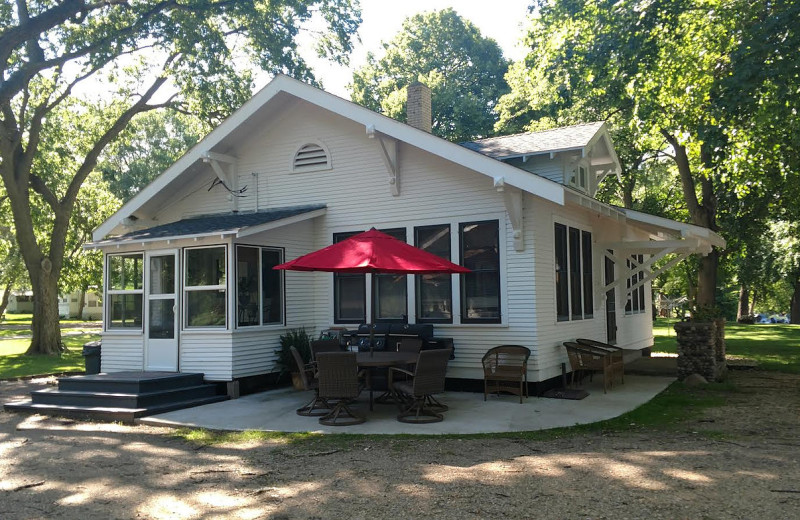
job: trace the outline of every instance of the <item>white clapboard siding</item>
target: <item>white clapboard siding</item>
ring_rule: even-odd
[[[133,334],[126,334],[118,332],[104,333],[101,337],[102,346],[101,351],[101,372],[137,371],[143,370],[144,364],[143,336],[141,333]]]
[[[563,183],[565,170],[563,154],[558,153],[551,159],[549,154],[542,154],[528,157],[526,161],[521,158],[512,159],[504,162],[527,171],[529,171],[559,183]]]
[[[184,331],[180,337],[179,367],[181,372],[203,372],[205,380],[214,381],[228,381],[232,380],[231,346],[232,342],[231,334],[224,330],[216,331],[206,330],[204,331]]]
[[[247,189],[235,201],[240,212],[309,204],[326,204],[324,216],[238,239],[237,243],[285,248],[286,261],[331,244],[333,233],[378,228],[406,228],[407,240],[412,243],[414,226],[451,224],[453,262],[458,262],[458,223],[498,219],[501,238],[501,324],[458,324],[435,325],[436,336],[453,337],[457,355],[448,368],[449,377],[482,379],[481,357],[489,348],[503,344],[520,344],[532,349],[528,379],[535,382],[560,375],[561,363],[567,360],[560,343],[581,336],[605,338],[604,304],[596,293],[594,319],[556,324],[554,284],[553,221],[557,216],[580,228],[592,231],[596,244],[601,233],[622,236],[622,226],[610,225],[609,219],[573,206],[559,206],[529,194],[524,195],[523,251],[514,250],[513,229],[506,213],[503,194],[497,191],[493,179],[403,143],[397,143],[398,195],[393,195],[390,175],[382,157],[380,136],[369,139],[364,126],[298,100],[260,125],[253,124],[224,150],[213,150],[236,158],[237,187]],[[333,322],[333,277],[330,273],[285,272],[285,325],[203,332],[181,332],[180,368],[184,371],[203,371],[210,380],[223,380],[275,372],[275,355],[280,335],[289,329],[303,327],[312,335],[337,323]],[[193,180],[149,217],[162,224],[198,214],[223,213],[232,210],[234,198],[221,186],[208,189],[215,177],[210,165],[197,164]],[[294,171],[293,162],[298,149],[312,142],[327,151],[329,168]],[[624,312],[618,314],[620,336],[631,347],[647,341],[648,328],[640,315],[624,321]],[[544,155],[530,158],[524,166],[559,182],[563,177],[563,159]],[[602,276],[601,254],[594,247],[595,277]],[[413,317],[413,280],[409,278],[409,315]],[[454,277],[454,305],[458,300],[458,277]],[[200,244],[223,241],[220,237],[200,240]],[[141,247],[165,247],[161,243]]]

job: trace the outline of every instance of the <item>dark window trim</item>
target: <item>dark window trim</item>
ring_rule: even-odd
[[[554,272],[563,274],[554,280],[555,288],[555,297],[556,321],[560,323],[590,319],[594,318],[593,308],[594,304],[594,286],[588,287],[590,291],[587,298],[587,287],[585,275],[589,274],[589,280],[593,285],[594,262],[593,253],[591,246],[592,232],[554,220],[554,238],[553,247]],[[563,233],[563,244],[561,253],[565,255],[566,265],[561,270],[557,272],[559,249],[556,243],[559,230]],[[587,258],[584,247],[588,239],[590,249],[588,256],[589,264],[588,268],[584,265]],[[563,309],[559,309],[559,287],[561,289],[566,300],[561,302]],[[577,251],[574,251],[572,236],[577,236]],[[565,288],[559,285],[559,280],[564,280]],[[580,297],[577,305],[574,300],[575,296]],[[575,313],[579,306],[580,314]],[[575,278],[577,278],[577,287],[575,287]],[[560,314],[562,310],[569,314]]]
[[[366,322],[366,275],[354,273],[332,273],[333,287],[333,322],[339,324],[360,324]],[[361,296],[364,313],[359,319],[344,319],[339,316],[339,292],[337,280],[338,277],[347,278],[352,278],[363,277],[365,290]],[[335,244],[364,231],[362,230],[359,231],[339,232],[332,234],[332,243]]]
[[[415,307],[414,311],[416,323],[445,324],[452,324],[454,321],[453,317],[454,313],[453,302],[453,286],[451,274],[441,275],[450,277],[450,302],[451,318],[428,318],[420,317],[419,313],[420,295],[420,285],[421,275],[415,275],[414,285],[415,297]],[[414,246],[419,248],[417,230],[423,230],[444,228],[448,228],[448,248],[449,256],[447,260],[452,261],[452,226],[449,222],[444,224],[436,224],[416,226],[413,229]]]
[[[263,287],[262,273],[263,267],[263,258],[262,254],[263,250],[280,251],[281,262],[285,262],[286,254],[286,248],[278,246],[268,246],[246,243],[234,243],[234,252],[235,276],[236,280],[235,287],[235,300],[236,312],[235,329],[251,330],[257,327],[283,326],[287,323],[286,310],[286,296],[285,271],[279,271],[281,287],[281,322],[273,322],[263,323],[263,308],[260,307],[263,303],[263,295],[262,291]],[[238,279],[239,275],[238,256],[238,247],[246,247],[258,249],[258,262],[259,272],[258,289],[260,298],[259,305],[259,325],[238,325],[238,312],[239,292]]]
[[[400,318],[377,318],[375,314],[377,306],[376,290],[377,282],[379,276],[388,276],[378,273],[374,273],[371,277],[370,297],[371,303],[370,314],[371,312],[372,323],[408,323],[408,301],[407,274],[405,280],[405,301],[404,306],[407,312]],[[396,228],[387,228],[379,229],[379,231],[399,239],[393,234],[400,234],[397,232],[402,232],[402,241],[407,243],[407,231],[406,227],[398,227]]]
[[[465,307],[466,301],[466,280],[470,273],[462,274],[459,281],[461,298],[460,305],[460,323],[465,324],[501,324],[503,315],[501,287],[502,289],[501,277],[502,265],[501,267],[500,240],[500,226],[498,218],[488,220],[461,222],[458,223],[459,244],[459,257],[460,265],[465,265],[463,256],[464,252],[464,228],[469,225],[494,224],[495,228],[498,248],[497,257],[497,267],[496,271],[498,316],[497,318],[470,318],[466,317]]]

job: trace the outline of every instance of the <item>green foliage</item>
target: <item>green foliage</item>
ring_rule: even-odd
[[[406,86],[418,80],[432,89],[433,134],[452,141],[463,141],[491,135],[496,118],[494,107],[499,97],[508,90],[503,78],[508,64],[502,55],[502,51],[494,40],[482,36],[478,28],[451,9],[416,14],[405,20],[401,31],[391,41],[383,44],[384,54],[379,58],[369,53],[367,65],[355,71],[350,89],[351,99],[355,102],[399,120],[405,121]]]
[[[310,341],[311,339],[304,327],[299,329],[292,329],[280,336],[280,348],[275,351],[277,358],[276,363],[276,367],[280,369],[280,374],[291,372],[299,371],[301,367],[297,367],[295,360],[291,352],[290,348],[295,346],[302,358],[304,363],[308,363],[311,358]]]
[[[134,119],[118,139],[108,147],[98,168],[112,193],[122,202],[127,201],[169,167],[201,138],[208,130],[195,118],[172,111],[160,111],[143,114]]]
[[[74,248],[70,236],[75,210],[81,205],[81,192],[107,146],[118,138],[137,114],[169,106],[191,112],[208,126],[219,122],[251,96],[253,65],[269,73],[283,73],[314,83],[313,75],[297,51],[297,35],[307,28],[312,16],[319,13],[323,22],[318,37],[318,51],[342,62],[352,46],[351,38],[361,20],[357,0],[259,0],[230,2],[141,0],[136,2],[28,2],[4,3],[0,11],[0,54],[3,73],[0,92],[0,175],[12,211],[17,245],[26,265],[39,312],[32,325],[31,353],[53,353],[60,350],[56,295],[65,258]],[[86,90],[79,98],[75,92],[91,80],[103,91],[103,101],[92,101]]]
[[[84,343],[101,339],[97,333],[64,336],[66,351],[58,355],[38,355],[34,356],[24,355],[30,341],[26,339],[7,339],[0,341],[0,379],[11,379],[36,375],[55,374],[85,371],[85,361],[82,355],[82,347]]]
[[[739,324],[727,322],[725,326],[725,332],[726,352],[729,357],[742,357],[756,360],[759,364],[759,369],[777,371],[800,374],[800,326],[796,325],[774,324]],[[676,353],[676,340],[675,333],[672,327],[676,320],[657,319],[654,328],[655,343],[652,351],[659,353]]]

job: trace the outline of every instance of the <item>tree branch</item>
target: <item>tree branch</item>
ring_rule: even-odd
[[[121,114],[110,128],[97,140],[72,179],[62,201],[63,206],[71,208],[77,198],[81,186],[86,178],[96,165],[98,157],[105,147],[121,133],[136,114],[157,108],[159,107],[146,104],[158,90],[167,80],[164,75],[156,79],[138,101]],[[164,66],[165,70],[176,56],[172,55]]]

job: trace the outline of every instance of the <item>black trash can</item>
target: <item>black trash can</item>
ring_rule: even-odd
[[[101,364],[101,341],[94,341],[84,344],[82,354],[85,359],[85,371],[87,375],[96,374],[100,374]]]

